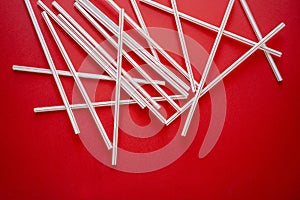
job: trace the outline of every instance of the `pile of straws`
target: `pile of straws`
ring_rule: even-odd
[[[171,0],[172,8],[167,7],[151,0],[140,0],[141,2],[174,15],[183,55],[187,71],[181,66],[156,42],[150,36],[138,6],[136,0],[131,0],[134,11],[138,19],[139,25],[112,0],[107,1],[119,14],[119,24],[115,23],[89,0],[76,0],[74,6],[107,40],[117,51],[117,61],[106,50],[101,47],[89,33],[80,25],[55,1],[51,4],[61,13],[57,15],[41,1],[36,2],[43,11],[42,15],[70,71],[57,70],[29,0],[24,0],[47,60],[50,70],[38,68],[13,65],[14,70],[38,73],[52,74],[64,104],[64,106],[58,106],[35,108],[34,112],[42,112],[66,110],[75,133],[79,135],[80,131],[73,113],[73,109],[89,108],[88,109],[108,149],[112,149],[112,165],[117,165],[118,134],[120,105],[127,104],[137,104],[142,108],[148,108],[165,126],[169,125],[183,113],[190,109],[181,136],[186,136],[200,98],[220,82],[257,50],[263,51],[278,81],[283,81],[272,56],[280,57],[282,53],[266,46],[266,42],[284,28],[285,24],[281,23],[264,37],[262,35],[245,0],[239,0],[259,41],[255,42],[246,38],[225,30],[235,0],[230,0],[226,10],[220,28],[178,11],[176,0]],[[202,75],[200,82],[195,81],[181,23],[181,20],[186,20],[205,28],[218,33]],[[252,47],[210,83],[205,86],[205,84],[221,40],[223,35]],[[53,25],[52,21],[59,25],[108,75],[77,72]],[[92,102],[88,95],[80,78],[116,81],[115,101],[107,102]],[[95,109],[101,106],[114,106],[114,126],[113,143],[111,143]],[[60,76],[72,76],[85,102],[84,104],[70,105],[61,81]],[[123,31],[125,19],[147,42],[151,52],[147,51],[138,41]],[[155,80],[124,49],[125,45],[147,64],[154,71],[161,76],[163,80]],[[124,57],[143,78],[133,78],[127,71],[122,68],[122,61]],[[167,102],[176,112],[167,119],[160,111],[161,106],[158,102]],[[179,77],[161,62],[158,53],[166,59],[184,78]],[[153,98],[141,85],[149,84],[162,96]],[[167,81],[179,94],[170,96],[162,87]],[[121,87],[133,100],[120,100],[120,93]],[[191,95],[193,96],[182,108],[175,101],[179,99],[186,99]],[[106,29],[117,36],[117,41],[111,37]],[[189,84],[185,83],[186,79]]]

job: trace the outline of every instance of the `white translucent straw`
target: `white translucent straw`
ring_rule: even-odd
[[[196,96],[192,106],[189,112],[189,118],[192,118],[196,108],[198,102],[200,98],[210,90],[235,69],[242,63],[250,56],[256,51],[258,50],[260,46],[268,41],[276,34],[285,27],[285,23],[281,23],[273,30],[266,36],[248,51],[243,55],[229,67],[223,72],[215,79],[205,88],[200,93],[198,96]],[[186,135],[186,133],[190,125],[191,121],[191,120],[190,120],[185,123],[184,130],[185,132],[182,133],[182,135]]]
[[[193,72],[189,56],[183,31],[180,19],[178,12],[176,1],[177,0],[171,0],[172,5],[174,12],[174,16],[177,28],[180,41],[183,54],[185,61],[186,66],[188,73],[189,79],[193,93],[194,92],[196,91],[196,86],[195,84]]]
[[[149,32],[148,31],[147,27],[145,23],[139,8],[137,4],[136,0],[131,0],[131,3],[134,11],[141,27],[144,31],[146,34],[150,36]],[[150,42],[147,41],[151,51],[154,57],[158,60],[160,60],[157,53],[155,49]]]
[[[180,17],[195,24],[210,30],[217,32],[219,31],[219,27],[213,25],[203,21],[190,16],[181,12],[179,12]],[[236,34],[225,30],[223,35],[233,39],[248,45],[251,46],[253,46],[258,43],[244,37],[240,36]],[[140,2],[142,2],[156,8],[168,13],[173,13],[173,10],[170,8],[154,1],[152,0],[140,0]],[[259,49],[260,49],[276,56],[281,57],[282,53],[276,50],[272,49],[268,47],[259,47]]]
[[[25,66],[13,65],[12,68],[14,71],[18,71],[34,73],[45,74],[52,75],[52,71],[50,69],[40,68]],[[98,80],[113,81],[115,81],[112,77],[105,75],[91,73],[77,72],[77,75],[81,78]],[[72,76],[71,72],[63,70],[57,70],[58,75],[63,76],[72,77]],[[133,78],[137,83],[144,84],[152,84],[152,83],[146,80],[137,78]],[[166,82],[158,80],[153,80],[154,83],[160,85],[164,86]]]
[[[25,0],[25,3],[29,13],[32,21],[39,40],[43,49],[45,55],[48,63],[53,75],[55,81],[62,99],[66,108],[69,117],[75,133],[79,135],[80,131],[78,126],[74,115],[72,110],[71,110],[69,102],[66,94],[63,87],[60,79],[57,72],[52,58],[41,30],[33,10],[29,0]]]
[[[197,90],[195,97],[196,97],[191,108],[192,112],[188,115],[184,128],[182,132],[182,136],[186,136],[188,128],[189,128],[195,110],[198,103],[199,96],[200,96],[208,75],[210,71],[215,56],[221,40],[229,17],[233,6],[235,1],[236,0],[230,0],[230,1],[225,12],[220,28],[214,43],[206,65],[201,79],[199,87]]]
[[[115,100],[114,125],[113,142],[112,157],[112,165],[114,166],[117,164],[118,136],[119,123],[120,111],[120,87],[122,63],[123,41],[124,18],[124,9],[121,9],[119,13],[119,24],[118,43],[118,47],[117,66],[117,74],[116,85],[115,96]]]
[[[112,149],[112,145],[103,126],[95,109],[93,106],[91,101],[79,77],[74,67],[72,62],[65,49],[61,41],[48,16],[45,11],[42,14],[43,17],[54,39],[65,61],[70,71],[79,90],[84,100],[87,105],[93,119],[105,143],[108,149]]]
[[[246,1],[247,0],[240,0],[242,6],[247,16],[252,27],[253,28],[257,38],[258,38],[260,41],[263,37],[254,18],[250,9]],[[277,80],[279,82],[283,81],[283,79],[277,67],[275,62],[272,57],[269,53],[265,51],[265,55],[270,65]],[[262,47],[267,48],[266,44],[263,44]]]
[[[40,107],[34,108],[34,112],[36,113],[53,112],[58,111],[62,111],[66,110],[66,107],[62,105],[58,105],[60,106],[54,106]],[[99,107],[110,107],[115,105],[115,101],[104,101],[102,102],[95,102],[91,104],[96,108]],[[73,110],[78,109],[84,109],[88,108],[86,104],[73,104],[75,105],[70,105]],[[129,100],[120,100],[120,105],[127,105],[136,104],[138,103],[134,100]],[[179,100],[186,99],[186,97],[182,95],[172,95],[171,98],[175,100]],[[153,97],[154,100],[158,102],[163,102],[167,100],[163,97]]]

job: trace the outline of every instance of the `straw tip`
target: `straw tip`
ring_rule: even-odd
[[[78,126],[76,125],[78,124],[72,124],[73,126],[74,132],[77,136],[78,135],[80,134],[80,130]],[[76,122],[75,121],[75,123],[76,123]]]
[[[38,0],[37,3],[38,6],[43,7],[44,5],[44,3],[40,0]]]
[[[55,1],[53,1],[52,4],[54,6],[59,4]]]
[[[283,81],[283,78],[279,78],[276,80],[280,83],[284,82]]]
[[[181,134],[182,137],[186,137],[187,135],[185,132]]]
[[[110,142],[106,144],[108,150],[112,150],[113,147]]]

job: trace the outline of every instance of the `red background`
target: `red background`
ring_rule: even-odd
[[[249,5],[264,36],[282,21],[288,26],[267,44],[283,52],[282,59],[274,58],[285,80],[280,84],[277,83],[262,52],[256,53],[236,71],[224,80],[227,96],[227,113],[225,125],[221,137],[213,151],[204,159],[198,159],[198,153],[203,137],[200,133],[208,127],[199,127],[199,134],[187,152],[173,164],[161,170],[145,174],[130,174],[116,171],[105,166],[92,157],[81,143],[80,139],[72,133],[72,128],[66,114],[61,112],[35,115],[33,111],[33,107],[62,104],[54,82],[50,76],[13,72],[11,68],[13,64],[41,67],[46,67],[47,63],[38,41],[23,1],[13,0],[0,2],[1,24],[1,49],[0,88],[2,112],[1,116],[0,153],[0,199],[118,199],[290,199],[299,199],[300,177],[299,169],[300,111],[299,79],[300,69],[298,65],[299,33],[300,19],[299,14],[300,2],[296,0],[266,0],[262,1],[248,0]],[[190,0],[188,1],[178,1],[179,10],[216,25],[220,24],[227,2],[219,0]],[[216,57],[216,62],[221,71],[249,47],[224,38],[219,51],[223,54]],[[171,15],[163,13],[143,4],[139,4],[146,22],[148,26],[171,28],[175,30],[175,23]],[[250,38],[255,39],[240,5],[237,0],[226,29]],[[209,52],[216,34],[183,21],[185,33],[201,43]],[[72,56],[74,64],[78,67],[86,56],[84,52],[75,46],[67,36],[62,39],[67,44],[67,48],[75,48]],[[80,22],[85,22],[72,5],[74,1],[58,1]],[[117,15],[105,1],[97,1],[97,5],[117,21]],[[47,40],[57,63],[63,63],[52,40]],[[119,1],[119,5],[123,6],[130,15],[134,15],[129,1]],[[64,84],[67,91],[71,91],[73,83],[66,80]],[[92,32],[99,42],[103,39],[95,34],[90,26],[84,23],[86,28]],[[38,15],[42,29],[46,30],[40,15]],[[164,4],[170,6],[170,1],[160,0]],[[44,31],[46,38],[50,38],[49,31]],[[203,105],[205,105],[209,98],[203,98]],[[34,4],[35,13],[41,12]],[[50,1],[46,0],[45,4],[50,5]]]

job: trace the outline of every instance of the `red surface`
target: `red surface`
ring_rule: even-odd
[[[53,79],[48,76],[14,72],[11,68],[13,64],[43,67],[47,65],[23,1],[13,0],[0,2],[1,24],[1,49],[0,88],[2,112],[1,117],[0,152],[0,199],[158,199],[299,199],[300,177],[299,169],[300,165],[299,149],[300,133],[299,117],[300,110],[299,79],[300,69],[298,65],[299,33],[300,20],[299,15],[300,2],[296,0],[269,0],[261,1],[247,0],[264,35],[281,22],[285,22],[287,27],[268,43],[268,45],[285,53],[281,59],[275,59],[284,78],[283,83],[277,84],[262,51],[258,52],[246,62],[239,69],[224,80],[227,96],[227,113],[225,125],[220,139],[212,152],[205,159],[199,159],[198,154],[203,138],[200,131],[205,131],[205,125],[199,128],[198,136],[185,154],[173,164],[161,170],[145,174],[131,174],[116,171],[105,166],[92,157],[81,143],[80,139],[72,133],[72,129],[66,114],[61,112],[35,115],[32,108],[39,106],[62,104]],[[218,25],[225,10],[227,1],[213,0],[177,1],[181,11]],[[225,38],[221,45],[222,56],[217,56],[216,61],[221,71],[240,54],[246,51],[247,47]],[[175,23],[171,16],[144,5],[140,6],[148,26],[171,28],[175,29]],[[254,39],[254,36],[237,0],[227,29]],[[201,43],[209,51],[216,34],[201,29],[188,23],[183,23],[185,33]],[[85,22],[72,6],[73,1],[59,1],[79,22]],[[80,64],[86,56],[84,52],[75,47],[72,57],[76,66]],[[117,20],[117,16],[104,0],[96,3],[105,11],[112,13],[111,17]],[[52,40],[47,40],[57,63],[63,63]],[[125,7],[127,12],[133,17],[130,1],[115,1]],[[65,79],[64,84],[69,92],[73,86],[73,83]],[[72,43],[67,37],[62,37],[68,48],[73,48]],[[203,105],[208,104],[209,98],[203,98]],[[170,1],[160,0],[166,5],[170,5]],[[46,30],[39,14],[42,29]],[[50,38],[49,31],[45,31],[46,38]],[[36,13],[41,11],[34,6]],[[44,1],[49,6],[51,1]],[[92,32],[92,27],[85,25]],[[100,42],[103,38],[97,37]]]

